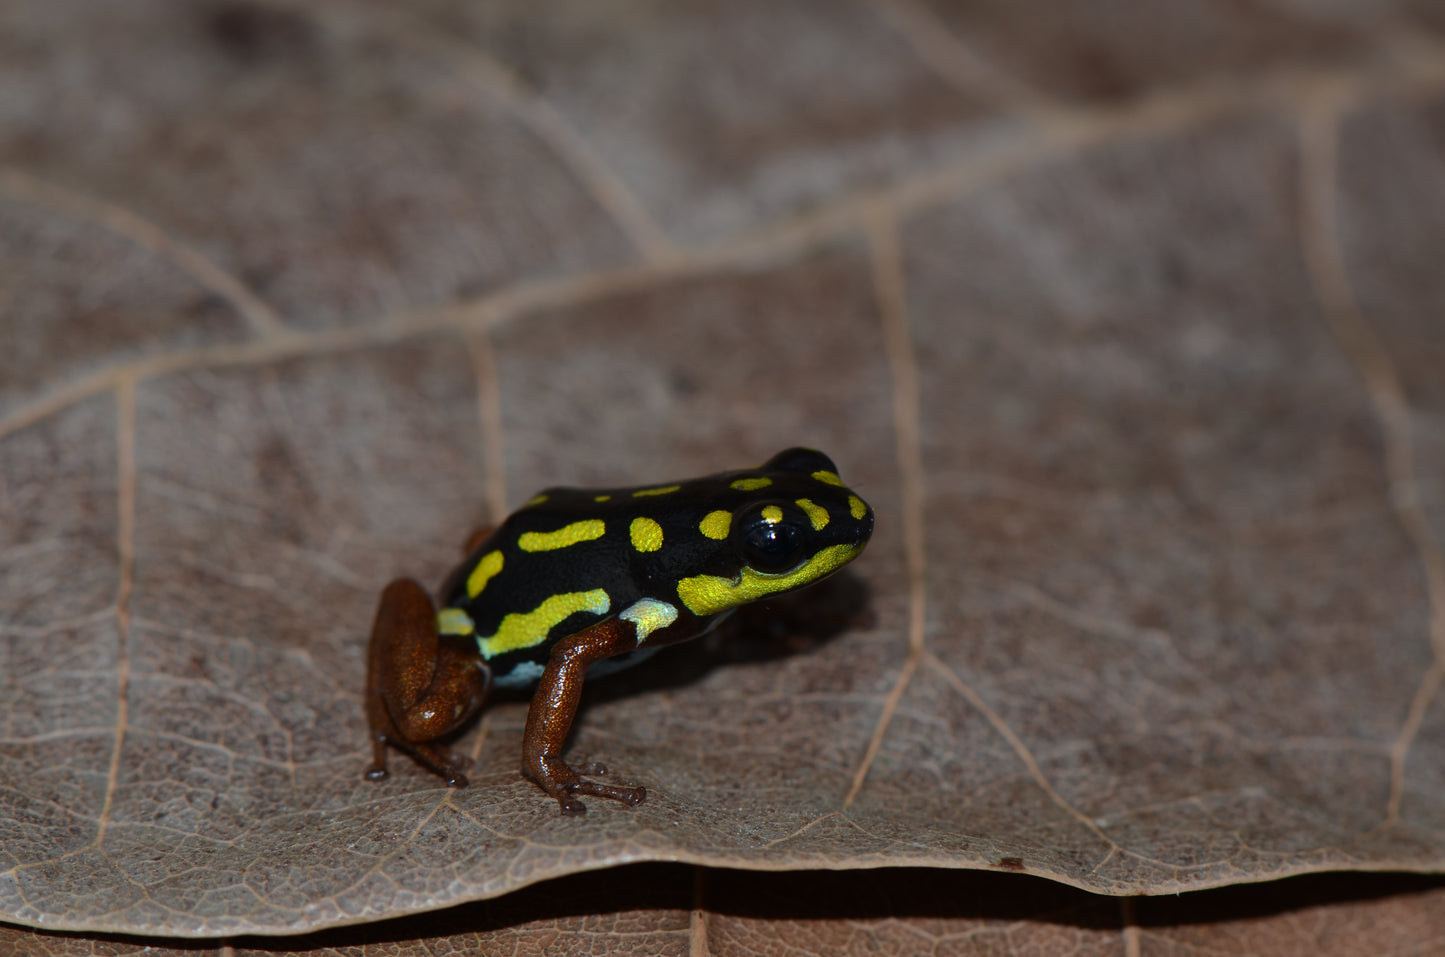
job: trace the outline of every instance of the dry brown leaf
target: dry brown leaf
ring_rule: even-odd
[[[1445,274],[1445,54],[1431,6],[1312,13],[1302,4],[1198,5],[1187,14],[1021,16],[1013,3],[926,6],[922,2],[532,5],[18,0],[0,7],[0,702],[0,917],[37,928],[169,936],[294,933],[439,908],[617,864],[661,860],[764,871],[919,866],[1022,871],[1109,895],[1162,894],[1333,869],[1439,872],[1445,864]],[[468,531],[547,484],[648,482],[744,465],[800,441],[827,450],[879,513],[878,535],[848,576],[593,690],[570,749],[649,789],[648,803],[567,819],[516,771],[525,701],[502,702],[459,742],[480,766],[469,789],[452,792],[402,759],[389,782],[368,784],[360,694],[365,634],[380,584],[401,573],[440,582]],[[1109,916],[1101,948],[1191,946],[1108,901],[1066,898]],[[646,918],[640,952],[697,944],[692,893]],[[762,952],[746,923],[721,916],[707,929],[718,952]],[[1319,915],[1358,930],[1377,919],[1347,903]],[[1398,906],[1421,919],[1439,900],[1431,886]]]

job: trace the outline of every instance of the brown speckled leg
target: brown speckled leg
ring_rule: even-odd
[[[370,640],[366,701],[374,758],[364,777],[373,781],[386,778],[387,745],[399,747],[453,787],[466,787],[469,759],[433,742],[468,721],[482,706],[490,688],[491,674],[472,642],[438,634],[435,607],[426,591],[411,579],[397,579],[382,592]]]
[[[587,810],[576,794],[605,797],[633,806],[642,803],[646,796],[645,788],[614,786],[586,780],[580,774],[606,774],[605,766],[595,763],[573,768],[562,760],[561,754],[576,713],[587,668],[597,661],[637,648],[636,627],[630,622],[615,618],[597,624],[562,640],[553,647],[547,668],[540,680],[529,710],[524,734],[522,772],[558,801],[562,814],[582,814]]]

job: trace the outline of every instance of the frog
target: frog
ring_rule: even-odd
[[[369,642],[365,700],[373,757],[364,777],[374,782],[387,778],[388,748],[397,748],[453,788],[467,787],[470,761],[442,743],[479,713],[494,688],[533,689],[522,742],[522,774],[558,802],[562,815],[585,814],[580,796],[600,797],[634,807],[646,800],[646,788],[595,780],[609,773],[599,762],[570,765],[562,757],[586,679],[635,664],[661,648],[697,638],[714,628],[738,607],[817,583],[857,558],[872,536],[873,509],[842,482],[831,458],[815,449],[796,447],[781,451],[759,466],[697,478],[618,488],[551,487],[532,497],[494,529],[480,529],[467,538],[466,557],[446,578],[435,599],[413,578],[392,580],[381,592]]]

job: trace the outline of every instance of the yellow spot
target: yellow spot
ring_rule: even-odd
[[[659,550],[663,543],[663,531],[659,523],[649,517],[638,517],[633,520],[629,528],[631,541],[635,549],[640,552],[653,552]]]
[[[641,497],[662,495],[677,491],[682,486],[678,485],[671,485],[667,486],[657,487],[636,490],[631,493],[633,497]]]
[[[543,641],[551,629],[575,613],[585,611],[598,615],[605,614],[610,608],[610,597],[604,588],[589,591],[556,594],[548,598],[532,611],[525,613],[512,613],[505,616],[492,636],[477,638],[479,651],[486,660],[510,651],[532,647]]]
[[[612,496],[609,494],[601,494],[594,496],[594,502],[605,502],[611,499]]]
[[[524,507],[534,506],[544,503],[548,500],[548,496],[545,494],[539,494],[530,499],[526,502]]]
[[[589,519],[572,523],[552,532],[525,532],[518,537],[518,545],[523,551],[532,552],[554,550],[602,537],[605,533],[605,523],[599,519]]]
[[[503,554],[497,549],[486,554],[477,564],[467,579],[467,591],[470,598],[475,598],[482,592],[489,580],[502,570],[503,564]]]
[[[842,487],[843,483],[839,477],[835,472],[825,470],[821,470],[813,473],[811,477],[825,484]]]
[[[732,514],[725,510],[717,510],[706,515],[700,523],[699,528],[703,535],[713,540],[722,540],[727,538],[730,530]]]
[[[806,514],[815,531],[824,529],[830,520],[828,512],[808,499],[804,498],[795,502]]]
[[[850,494],[848,498],[850,513],[854,519],[861,519],[867,514],[867,506],[859,497]]]
[[[474,623],[464,610],[453,608],[443,610],[437,614],[437,621],[438,631],[442,634],[466,636],[472,634],[474,630]]]
[[[772,525],[783,520],[783,513],[780,507],[774,505],[770,505],[764,507],[761,511],[761,517]]]
[[[764,574],[745,567],[735,580],[706,574],[682,579],[678,585],[678,594],[683,603],[696,615],[707,616],[780,592],[813,582],[830,574],[859,554],[863,546],[841,544],[822,549],[806,563],[793,571],[779,575]]]
[[[676,607],[666,602],[648,598],[642,598],[622,612],[618,617],[631,622],[637,627],[637,643],[641,644],[651,633],[671,625],[679,617]]]
[[[751,491],[767,487],[772,484],[772,479],[765,477],[756,477],[754,478],[744,478],[736,480],[729,484],[731,489],[742,491]]]

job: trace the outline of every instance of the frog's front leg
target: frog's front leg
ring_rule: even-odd
[[[399,578],[382,592],[370,641],[366,701],[373,746],[373,763],[364,776],[370,780],[385,779],[388,744],[409,752],[422,765],[455,787],[466,787],[468,760],[434,741],[461,726],[481,708],[490,689],[491,675],[473,643],[438,633],[435,608],[428,593],[415,581]]]
[[[636,649],[638,645],[636,624],[620,618],[613,618],[599,623],[561,640],[552,649],[548,665],[540,680],[529,709],[524,736],[522,772],[558,801],[562,814],[583,814],[587,808],[575,795],[579,794],[606,797],[633,806],[642,803],[646,796],[645,788],[614,786],[586,780],[580,776],[606,774],[605,765],[593,764],[574,769],[563,761],[561,755],[578,707],[586,670],[595,662]]]

